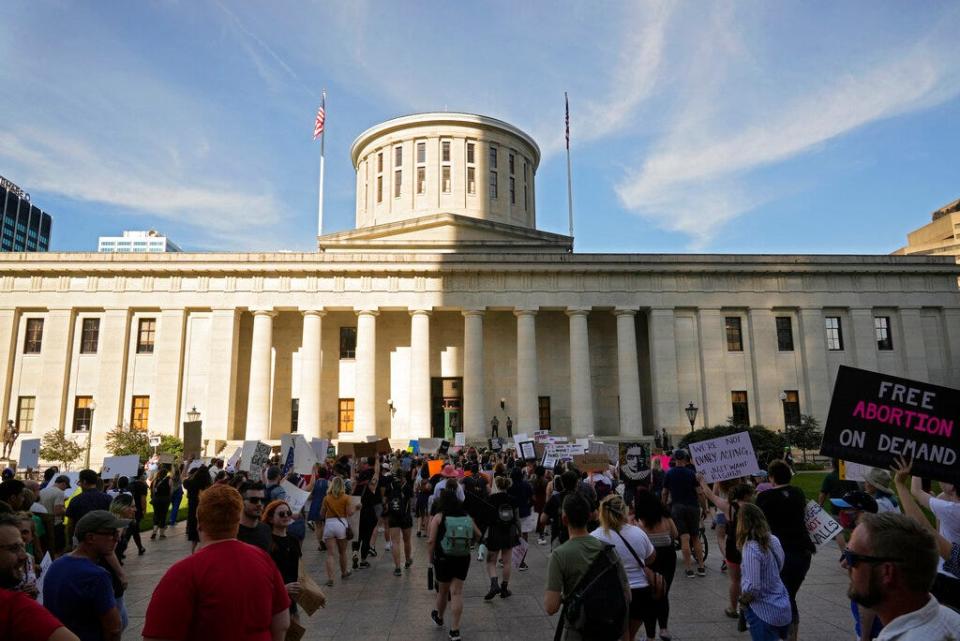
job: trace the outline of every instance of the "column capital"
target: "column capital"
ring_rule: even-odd
[[[411,316],[424,315],[428,317],[432,315],[432,309],[410,309],[408,311]]]
[[[636,316],[639,310],[631,308],[616,308],[611,312],[616,316]]]
[[[355,313],[359,316],[370,316],[375,317],[379,315],[379,309],[354,309]]]
[[[564,311],[566,315],[571,317],[576,316],[586,316],[590,313],[591,309],[589,308],[569,308]]]
[[[668,307],[666,308],[651,308],[649,313],[652,315],[675,315],[677,309],[673,307]]]
[[[302,307],[298,309],[304,317],[309,316],[317,316],[322,318],[327,314],[326,310],[319,308],[306,308]]]
[[[539,310],[535,308],[525,308],[523,309],[514,309],[513,311],[514,315],[518,317],[527,316],[535,316]]]
[[[249,311],[255,316],[266,316],[273,317],[277,315],[277,312],[272,308],[249,308]]]
[[[486,310],[484,309],[465,309],[461,310],[461,314],[465,317],[478,316],[482,317],[485,316]]]

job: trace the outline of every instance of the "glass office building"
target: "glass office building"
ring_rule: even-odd
[[[0,251],[9,252],[44,252],[48,250],[52,224],[52,217],[30,202],[29,196],[8,182],[4,181],[0,185],[0,211],[2,218],[0,225]]]

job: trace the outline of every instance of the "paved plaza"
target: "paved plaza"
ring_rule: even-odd
[[[382,641],[447,640],[446,631],[438,630],[429,617],[434,595],[426,586],[426,539],[413,538],[415,565],[401,577],[395,577],[389,553],[384,554],[382,538],[376,545],[381,556],[371,560],[371,569],[357,571],[346,581],[325,589],[329,604],[310,618],[302,617],[307,631],[305,639],[316,641],[355,641],[377,639]],[[527,559],[531,570],[522,573],[514,571],[510,586],[514,596],[487,603],[482,598],[489,585],[483,565],[474,561],[466,584],[462,634],[467,641],[552,641],[557,618],[546,616],[542,604],[549,547],[533,545]],[[728,579],[719,570],[720,558],[711,547],[706,578],[686,579],[680,571],[671,591],[671,634],[676,641],[711,639],[749,641],[749,633],[737,633],[735,620],[724,617]],[[829,542],[817,554],[799,596],[801,616],[801,638],[822,641],[846,641],[854,637],[849,602],[845,597],[847,574],[839,567],[837,546]],[[185,525],[180,523],[165,540],[145,541],[148,552],[142,557],[128,555],[126,566],[130,582],[125,598],[131,622],[123,637],[124,641],[139,640],[145,614],[153,588],[167,568],[190,551],[184,535]],[[318,583],[325,583],[324,553],[318,552],[310,531],[304,551],[306,566]],[[216,631],[209,631],[209,639],[217,639]]]

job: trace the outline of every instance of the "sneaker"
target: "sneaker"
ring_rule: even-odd
[[[720,571],[724,573],[727,572],[728,567],[727,566],[725,559],[721,564]]]
[[[387,542],[384,547],[387,552],[391,551],[392,549],[392,544],[391,542]]]
[[[695,576],[695,572],[694,574],[693,570],[686,570],[685,573],[686,577],[689,578],[694,578]]]
[[[519,572],[520,571],[526,571],[530,568],[529,567],[525,562],[521,562],[521,563],[518,567]]]
[[[150,538],[151,540],[155,540],[157,537],[157,532],[155,531],[151,534]]]
[[[146,552],[146,548],[142,547],[138,549],[138,555],[141,556],[145,554]]]
[[[545,538],[541,537],[539,537],[537,542],[539,546],[540,545],[545,545],[547,542]]]
[[[459,630],[452,630],[452,628],[449,632],[449,641],[463,641]]]
[[[696,572],[697,576],[701,577],[705,577],[706,575],[705,567],[701,566],[702,567],[698,567]]]
[[[399,567],[395,567],[394,574],[396,576],[402,576],[402,569]]]
[[[502,592],[501,591],[499,585],[497,586],[492,586],[488,592],[484,597],[484,601],[490,601]]]
[[[165,539],[167,538],[165,533],[160,533],[159,535],[159,539]]]
[[[506,585],[502,585],[500,592],[500,596],[502,599],[506,599],[512,595],[511,591],[507,589]]]
[[[417,538],[421,538],[422,537],[422,533],[419,529],[416,533]]]
[[[365,561],[360,561],[358,565],[358,569],[365,569],[370,567],[370,563],[364,560]]]
[[[439,615],[438,610],[431,610],[431,618],[435,624],[439,627],[443,627],[443,619]]]
[[[352,567],[354,570],[358,569],[358,559],[355,555],[352,560]]]
[[[372,545],[369,550],[368,555],[369,556],[374,558],[378,556],[376,548],[375,549]]]
[[[412,565],[413,564],[413,560],[412,559],[405,561],[404,567],[405,569],[409,569]]]

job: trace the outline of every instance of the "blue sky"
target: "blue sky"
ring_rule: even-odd
[[[354,182],[348,147],[370,125],[407,113],[442,110],[481,113],[511,122],[534,136],[544,153],[538,173],[538,225],[544,230],[566,233],[566,168],[563,152],[563,91],[570,93],[577,252],[887,253],[904,244],[907,232],[928,222],[930,211],[960,196],[960,5],[954,2],[644,2],[630,3],[544,2],[234,2],[223,0],[105,2],[9,0],[0,5],[0,174],[23,186],[54,218],[52,250],[95,250],[97,237],[129,229],[159,228],[187,250],[313,250],[319,146],[310,139],[321,87],[328,91],[325,232],[354,227]]]

